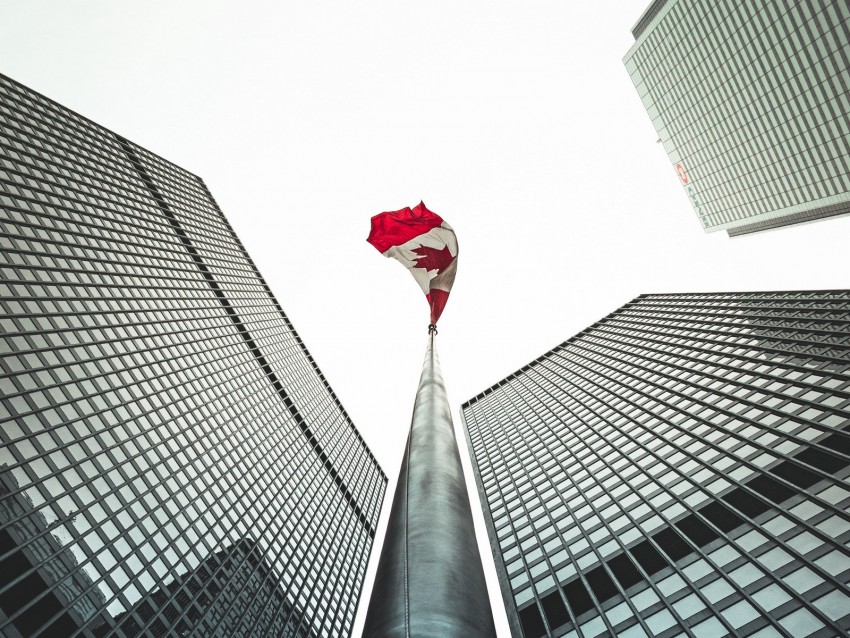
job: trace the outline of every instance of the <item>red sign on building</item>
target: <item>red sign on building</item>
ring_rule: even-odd
[[[688,184],[689,180],[688,176],[682,163],[677,163],[675,168],[678,175],[683,184]]]

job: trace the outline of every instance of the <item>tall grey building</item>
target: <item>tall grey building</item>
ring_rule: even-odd
[[[845,0],[822,0],[798,2],[731,0],[654,0],[633,29],[635,42],[623,60],[683,187],[706,231],[727,230],[730,236],[850,213],[850,4]]]
[[[7,636],[240,635],[349,636],[387,480],[314,361],[200,178],[0,75],[0,297],[2,333],[0,447],[0,634]]]
[[[464,404],[462,414],[508,617],[515,636],[715,638],[727,635],[794,638],[847,636],[850,620],[850,291],[642,295]]]

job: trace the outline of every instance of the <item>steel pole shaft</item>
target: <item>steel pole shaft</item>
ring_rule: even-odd
[[[495,638],[495,629],[449,405],[434,346],[433,333],[429,340],[414,407],[412,421],[363,632],[364,638],[449,638]]]

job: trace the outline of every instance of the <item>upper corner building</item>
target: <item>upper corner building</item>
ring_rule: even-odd
[[[850,291],[643,295],[629,303],[464,404],[462,414],[508,617],[514,637],[720,638],[730,636],[835,638],[850,630]]]
[[[845,0],[654,0],[633,29],[635,42],[623,60],[674,169],[706,232],[725,229],[731,236],[850,213],[850,4]]]
[[[0,431],[0,636],[349,636],[387,479],[200,178],[0,75],[0,300],[2,332]]]

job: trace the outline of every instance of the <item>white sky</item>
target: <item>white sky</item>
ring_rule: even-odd
[[[428,307],[412,276],[365,243],[371,215],[423,201],[457,230],[461,252],[457,282],[440,324],[439,349],[481,539],[485,538],[457,410],[463,402],[641,293],[829,288],[848,288],[846,257],[850,217],[738,238],[703,232],[621,62],[633,41],[629,31],[650,0],[481,2],[326,2],[110,0],[0,0],[0,71],[203,177],[391,481],[354,634],[360,633],[408,426],[426,341]],[[500,636],[509,636],[488,545],[481,545]]]

